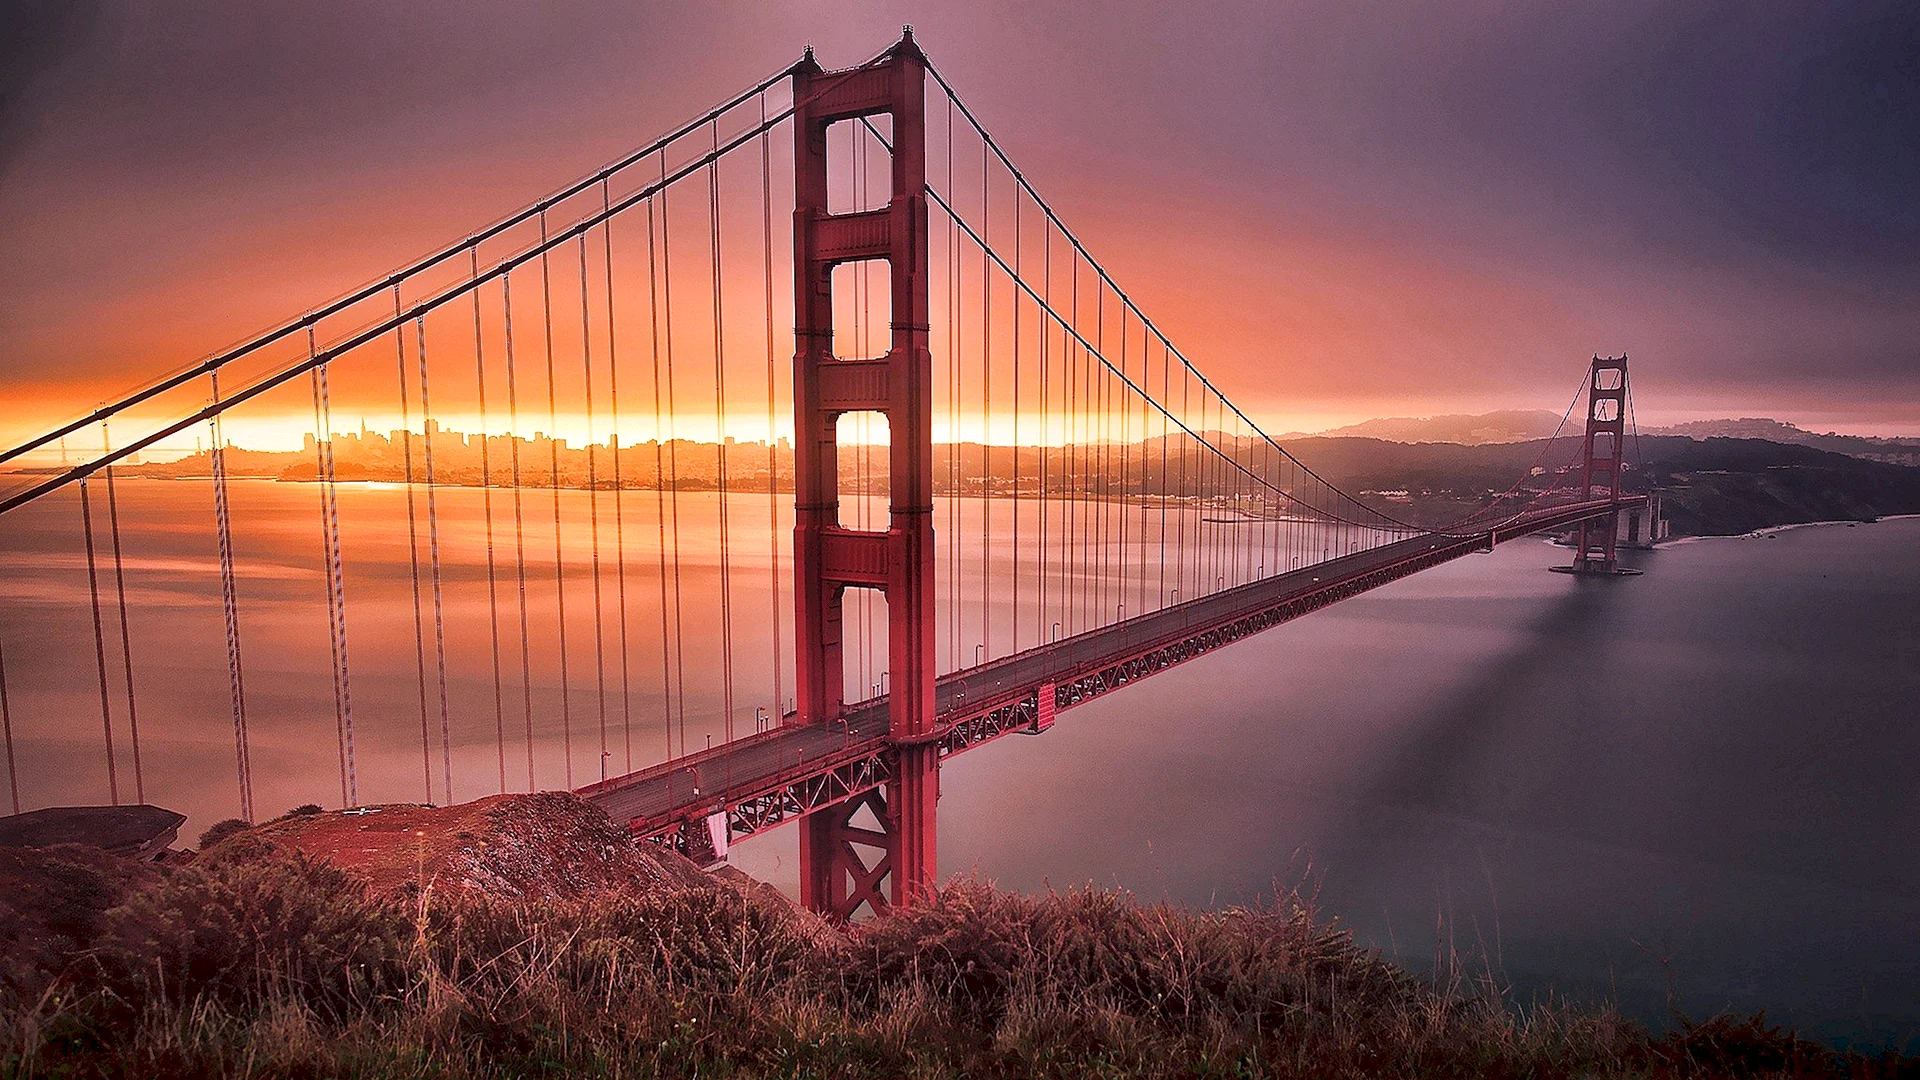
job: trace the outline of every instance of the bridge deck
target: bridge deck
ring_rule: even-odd
[[[1069,707],[1139,678],[1389,581],[1516,537],[1577,522],[1640,501],[1636,498],[1617,503],[1585,503],[1542,510],[1495,530],[1462,535],[1427,534],[1332,559],[1147,614],[942,677],[936,683],[939,742],[944,757],[1013,731],[1031,729],[1040,710],[1040,693],[1054,692],[1056,709]],[[851,705],[844,719],[825,725],[787,725],[588,787],[579,792],[642,835],[668,834],[717,812],[727,812],[732,835],[746,835],[885,782],[889,743],[885,698]]]

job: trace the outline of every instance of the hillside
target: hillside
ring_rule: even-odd
[[[1831,452],[1907,465],[1920,466],[1920,438],[1881,438],[1815,433],[1789,423],[1769,418],[1740,418],[1688,422],[1661,428],[1645,428],[1643,434],[1677,435],[1698,439],[1719,438],[1756,439],[1785,444],[1808,446]]]
[[[1474,445],[1517,442],[1552,437],[1562,416],[1542,410],[1504,410],[1480,414],[1450,414],[1427,417],[1404,417],[1378,418],[1318,433],[1319,437],[1333,438],[1348,437],[1366,438],[1408,443],[1438,442]],[[1298,432],[1281,437],[1290,440],[1312,437]]]
[[[1437,979],[1410,974],[1362,948],[1295,894],[1260,907],[1201,912],[1098,889],[1024,897],[960,878],[923,905],[841,930],[804,915],[769,890],[718,880],[670,854],[646,852],[588,805],[565,795],[507,796],[447,809],[386,807],[371,815],[309,810],[219,839],[194,858],[140,865],[81,846],[0,850],[0,1073],[8,1076],[719,1077],[1078,1077],[1442,1076],[1647,1077],[1892,1075],[1913,1063],[1838,1055],[1752,1017],[1721,1016],[1656,1036],[1605,1006],[1514,1004],[1463,958],[1444,961]],[[393,858],[420,848],[412,874]]]
[[[1806,447],[1763,440],[1644,435],[1628,444],[1628,487],[1633,490],[1661,489],[1675,535],[1732,535],[1770,526],[1828,520],[1865,520],[1888,515],[1920,513],[1920,469]],[[1315,438],[1297,441],[1289,447],[1324,476],[1396,516],[1426,524],[1441,524],[1480,507],[1536,467],[1546,471],[1529,482],[1532,488],[1546,488],[1578,453],[1578,443],[1570,439],[1472,446],[1433,443],[1409,444],[1346,438]]]

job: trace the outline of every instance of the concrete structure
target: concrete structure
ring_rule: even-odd
[[[161,856],[177,840],[179,827],[187,820],[184,815],[156,806],[144,805],[50,807],[0,818],[0,847],[49,847],[62,844],[77,844],[100,848],[114,854],[149,862]]]
[[[1670,536],[1670,525],[1662,513],[1660,492],[1651,492],[1641,504],[1622,508],[1617,514],[1615,532],[1616,546],[1645,550]]]

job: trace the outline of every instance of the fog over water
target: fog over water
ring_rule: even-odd
[[[1416,966],[1432,962],[1438,941],[1513,984],[1517,994],[1615,995],[1633,1013],[1658,1018],[1669,993],[1689,1013],[1761,1008],[1824,1036],[1912,1044],[1920,1034],[1920,793],[1910,780],[1920,762],[1920,519],[1685,542],[1630,556],[1645,576],[1593,581],[1544,572],[1567,554],[1539,540],[1519,541],[1376,590],[1070,711],[1044,737],[1011,737],[958,757],[942,770],[941,873],[975,872],[1018,890],[1097,883],[1194,904],[1247,904],[1299,883],[1363,939]],[[225,646],[206,484],[121,479],[119,490],[147,799],[192,815],[184,839],[237,809]],[[341,802],[315,487],[236,480],[237,556],[256,802],[263,817],[304,801]],[[63,495],[10,514],[0,537],[0,630],[26,806],[106,800],[99,689],[77,504]],[[600,492],[608,768],[639,767],[723,736],[716,495],[681,493],[681,654],[661,658],[656,493],[625,492],[629,661],[622,694],[610,492]],[[428,745],[423,759],[404,487],[341,484],[360,800],[421,800],[427,769],[444,794],[430,604],[426,609]],[[438,497],[455,798],[490,794],[500,786],[481,492],[441,488]],[[736,734],[774,697],[769,531],[787,545],[790,496],[729,497]],[[550,492],[523,496],[536,787],[565,786]],[[573,783],[598,779],[601,743],[587,492],[562,492]],[[510,492],[493,492],[507,788],[528,786]],[[797,839],[787,828],[736,846],[736,865],[792,890]],[[133,793],[116,621],[105,623],[122,799]],[[1011,511],[998,509],[990,564],[964,550],[959,592],[1011,570]],[[970,598],[957,637],[943,613],[941,670],[969,662],[982,628]],[[978,532],[980,503],[938,506],[935,526]],[[685,729],[660,697],[663,672],[687,685]],[[781,649],[791,654],[790,565],[779,583]],[[1050,632],[1027,596],[1021,645]],[[1011,647],[1011,615],[1002,600],[990,653]],[[1023,552],[1034,559],[1037,507],[1022,508]],[[96,539],[106,557],[105,511],[96,500]],[[1193,543],[1218,530],[1188,516]],[[415,526],[427,574],[424,503]],[[850,686],[881,676],[850,669]]]

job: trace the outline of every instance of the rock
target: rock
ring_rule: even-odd
[[[710,878],[677,854],[637,841],[596,806],[568,792],[493,796],[449,807],[391,804],[289,816],[257,827],[244,834],[253,840],[284,845],[328,861],[364,879],[373,895],[411,894],[424,889],[511,900],[573,900],[595,892],[636,887],[682,887],[713,883]]]

